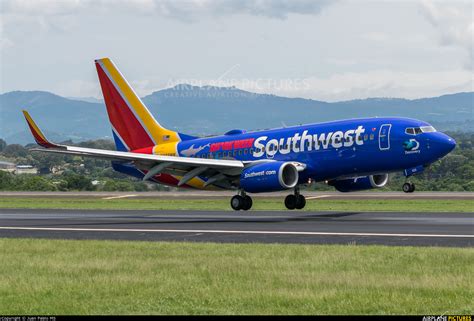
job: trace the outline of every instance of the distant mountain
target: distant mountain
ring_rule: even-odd
[[[200,135],[218,134],[234,128],[251,130],[325,121],[348,118],[379,116],[403,116],[421,119],[431,122],[444,130],[455,129],[474,130],[471,124],[474,119],[474,92],[451,94],[438,97],[409,100],[396,98],[372,98],[330,103],[309,99],[280,97],[273,95],[252,93],[232,87],[222,87],[179,85],[175,87],[155,92],[142,98],[144,102],[163,126],[189,134]],[[46,134],[58,141],[69,139],[76,141],[98,138],[110,138],[111,132],[103,103],[87,102],[80,98],[70,99],[58,96],[48,92],[34,91],[15,91],[0,95],[0,135],[9,143],[27,143],[32,141],[21,113],[21,109],[28,109],[41,127],[47,129]]]
[[[8,143],[20,143],[24,144],[33,141],[30,133],[28,132],[26,123],[21,112],[23,109],[27,109],[38,123],[45,130],[45,134],[56,140],[64,140],[71,139],[75,141],[79,141],[102,137],[111,136],[110,127],[105,121],[107,120],[106,113],[103,105],[68,99],[48,92],[38,91],[15,91],[0,95],[0,137],[4,138]]]
[[[92,103],[103,103],[103,99],[99,99],[94,97],[65,97],[65,98],[73,100],[77,100]]]

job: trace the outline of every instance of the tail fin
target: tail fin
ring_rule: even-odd
[[[37,144],[43,147],[48,148],[57,148],[62,146],[49,141],[36,124],[32,118],[26,110],[23,110],[23,113],[31,132]]]
[[[112,128],[117,150],[124,151],[134,150],[172,142],[178,142],[182,139],[177,132],[169,130],[161,126],[155,119],[128,83],[120,72],[109,58],[103,58],[95,61],[96,66],[109,118]]]

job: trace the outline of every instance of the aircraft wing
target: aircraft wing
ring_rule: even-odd
[[[155,175],[162,173],[177,175],[180,179],[178,186],[184,185],[189,181],[199,175],[207,178],[202,187],[210,185],[222,185],[222,187],[230,187],[231,181],[236,179],[245,166],[244,162],[237,160],[213,159],[167,156],[107,150],[79,147],[63,145],[54,143],[48,140],[33,120],[27,111],[23,111],[25,118],[37,144],[45,148],[32,149],[32,151],[37,151],[82,156],[109,159],[113,161],[132,162],[144,175],[143,180],[153,179]]]

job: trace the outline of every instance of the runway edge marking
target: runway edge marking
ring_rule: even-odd
[[[119,196],[105,197],[101,199],[108,200],[114,199],[127,198],[131,197],[135,197],[139,196],[135,194],[132,194],[128,195],[121,195]]]
[[[182,230],[160,229],[102,229],[94,228],[90,229],[86,228],[50,228],[44,227],[40,228],[32,227],[0,227],[0,230],[20,230],[43,231],[68,231],[91,232],[141,232],[164,233],[201,233],[224,234],[264,234],[291,235],[336,236],[369,236],[392,237],[428,237],[435,238],[433,237],[442,238],[474,238],[474,235],[462,235],[434,234],[401,234],[379,233],[366,233],[344,232],[311,232],[271,231],[255,231],[209,230]]]

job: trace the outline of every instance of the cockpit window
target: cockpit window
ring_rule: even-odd
[[[417,135],[423,133],[436,132],[436,130],[434,127],[430,126],[424,126],[422,127],[418,127],[406,128],[405,133],[411,135]]]
[[[423,133],[436,132],[436,129],[432,126],[423,126],[425,127],[421,127],[421,130]]]

